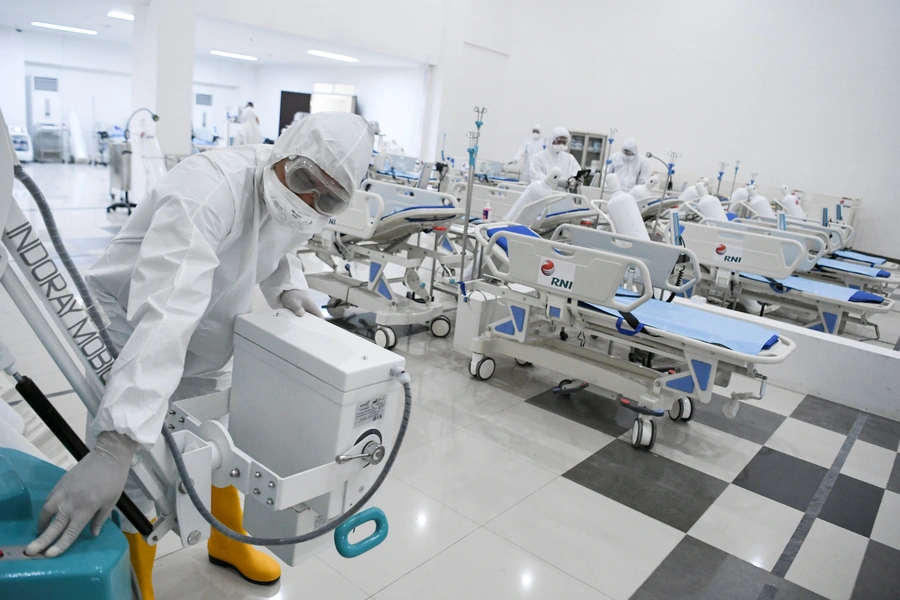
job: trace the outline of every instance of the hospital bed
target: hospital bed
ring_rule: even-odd
[[[700,274],[696,256],[689,250],[576,226],[562,225],[550,241],[525,227],[507,222],[477,225],[475,235],[485,254],[485,279],[471,283],[469,293],[481,293],[505,303],[508,313],[473,340],[469,372],[481,380],[489,379],[495,370],[494,356],[511,356],[520,364],[535,363],[613,392],[622,405],[637,413],[630,438],[635,448],[653,448],[657,426],[653,419],[668,413],[673,420],[687,421],[694,415],[694,401],[709,403],[714,385],[727,385],[733,372],[759,380],[759,394],[733,394],[728,410],[734,417],[741,399],[762,398],[766,379],[757,373],[755,365],[780,363],[795,349],[795,343],[772,330],[681,303],[665,302],[654,298],[654,291],[682,294],[697,282],[696,276],[686,281],[670,276],[682,260]],[[674,366],[662,372],[621,357],[620,347],[666,359]]]
[[[328,306],[332,309],[342,305],[351,305],[376,313],[375,342],[383,347],[391,348],[397,343],[397,337],[391,326],[427,323],[435,336],[444,337],[450,333],[450,320],[445,314],[447,307],[433,298],[434,281],[430,287],[420,278],[419,270],[428,259],[436,267],[440,265],[459,269],[459,257],[444,236],[437,235],[433,249],[410,243],[410,238],[420,233],[443,230],[463,215],[464,210],[452,195],[367,179],[355,193],[347,211],[330,219],[323,233],[314,237],[300,253],[312,253],[332,268],[332,272],[306,275],[310,288],[329,295],[332,299]],[[352,277],[350,266],[354,261],[368,264],[368,276],[364,282]],[[403,277],[390,277],[391,269],[403,269]],[[400,283],[403,291],[399,292],[393,286]]]
[[[700,223],[684,223],[680,225],[680,239],[685,247],[693,251],[701,264],[710,271],[710,276],[702,281],[695,291],[726,305],[733,305],[738,298],[748,298],[767,306],[786,306],[805,313],[813,312],[817,317],[803,325],[826,333],[841,334],[847,321],[874,327],[877,338],[880,334],[877,324],[868,322],[868,315],[889,312],[893,306],[894,301],[881,295],[828,282],[799,276],[793,273],[807,274],[803,270],[816,267],[825,248],[821,238],[788,231],[770,230],[746,223],[705,220]]]

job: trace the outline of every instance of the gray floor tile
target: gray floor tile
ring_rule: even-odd
[[[853,600],[895,599],[900,598],[900,551],[870,539],[856,583],[852,596]]]
[[[527,402],[584,425],[616,437],[621,435],[632,427],[635,417],[633,412],[621,406],[618,402],[600,396],[586,390],[567,396],[560,394],[554,394],[551,389],[531,398]]]
[[[764,445],[783,421],[785,417],[753,405],[749,403],[742,403],[737,416],[733,419],[726,416],[722,409],[732,400],[718,394],[714,394],[709,404],[694,402],[695,413],[693,419],[699,422],[748,440]]]
[[[888,419],[875,415],[869,415],[859,437],[860,440],[865,441],[896,452],[900,443],[900,422]]]
[[[891,491],[896,493],[900,493],[900,454],[896,456],[892,472],[889,481],[887,485],[887,489]]]
[[[687,535],[630,599],[633,600],[673,600],[682,599],[713,600],[755,600],[759,598],[769,600],[810,600],[822,597],[801,587],[776,577],[768,572]]]
[[[848,434],[860,411],[809,394],[800,404],[791,415],[791,417],[844,435]]]
[[[629,443],[617,439],[564,474],[564,477],[686,533],[727,487],[727,483],[688,467],[649,452],[636,451]]]
[[[884,490],[840,473],[820,513],[819,518],[866,537],[870,536],[884,494]]]
[[[800,459],[769,448],[763,447],[733,482],[734,484],[801,511],[805,512],[816,491],[827,473],[827,469]]]

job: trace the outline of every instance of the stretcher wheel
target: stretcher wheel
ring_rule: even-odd
[[[523,361],[517,358],[516,357],[515,362],[519,365],[525,367],[532,366],[532,363],[527,361]]]
[[[389,327],[380,326],[375,330],[374,339],[375,343],[379,346],[387,349],[391,349],[395,347],[397,342],[397,337],[395,332]]]
[[[430,328],[432,335],[438,338],[444,338],[451,332],[451,323],[448,317],[441,315],[431,321]]]
[[[473,357],[469,362],[468,366],[468,370],[471,376],[476,377],[477,363]]]
[[[494,360],[490,357],[486,357],[481,359],[475,367],[476,375],[480,380],[488,380],[494,374],[496,365]]]
[[[686,422],[691,420],[693,416],[693,402],[691,398],[686,397],[677,399],[673,407],[669,411],[669,417],[674,421],[684,421]]]
[[[647,419],[636,418],[633,424],[631,437],[633,447],[638,448],[643,448],[648,450],[652,449],[655,444],[656,438],[656,425],[654,421]]]

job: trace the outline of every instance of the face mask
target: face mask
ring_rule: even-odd
[[[318,213],[280,182],[272,166],[265,167],[263,178],[263,197],[269,213],[280,224],[302,233],[311,234],[319,233],[327,223],[327,217]]]
[[[623,157],[625,161],[629,162],[633,160],[634,158],[634,153],[630,153],[626,152],[623,151]]]
[[[564,144],[554,144],[553,143],[552,148],[555,153],[560,153],[564,151],[565,151],[567,146]]]
[[[540,133],[538,132],[533,132],[532,135],[534,140],[536,140],[540,139]]]

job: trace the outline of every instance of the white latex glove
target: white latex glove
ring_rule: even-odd
[[[301,317],[308,313],[319,318],[325,318],[319,307],[306,291],[296,290],[287,290],[282,293],[280,298],[283,307]]]
[[[85,526],[90,522],[92,533],[96,538],[122,493],[137,445],[135,441],[120,433],[107,431],[100,434],[92,451],[63,476],[46,499],[38,521],[38,530],[44,532],[26,547],[25,554],[33,556],[45,551],[45,556],[52,558],[64,553],[77,538]]]

